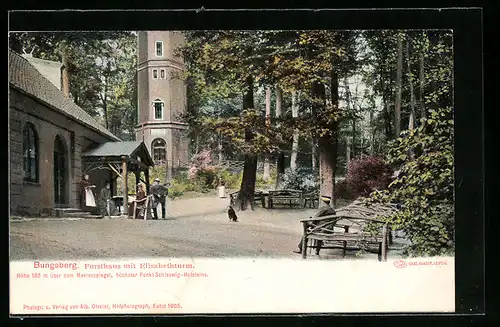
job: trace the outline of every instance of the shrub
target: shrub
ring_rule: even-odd
[[[190,182],[197,184],[201,187],[202,191],[212,189],[217,181],[218,176],[218,172],[216,167],[212,165],[211,151],[207,150],[204,150],[199,153],[193,156],[192,160],[192,164],[191,168],[187,171],[187,176]]]
[[[363,156],[363,157],[352,160],[348,167],[347,175],[345,180],[345,184],[340,183],[340,191],[345,193],[345,196],[350,199],[368,195],[375,190],[383,190],[387,188],[391,180],[392,173],[392,169],[382,158],[374,156]]]
[[[338,199],[342,199],[351,200],[356,199],[359,195],[354,190],[347,182],[348,181],[344,179],[336,183],[335,188],[335,198]]]
[[[428,119],[421,121],[421,125],[412,132],[405,132],[391,144],[388,154],[388,163],[401,167],[399,174],[389,186],[388,191],[372,193],[366,202],[386,203],[390,202],[397,203],[402,207],[396,214],[386,218],[394,228],[404,230],[412,243],[405,251],[407,255],[415,256],[426,255],[432,256],[439,255],[448,255],[454,253],[454,241],[455,225],[454,221],[453,148],[453,112],[451,108],[429,111]],[[413,155],[409,155],[409,150],[413,151]]]
[[[311,168],[304,167],[300,167],[295,171],[291,171],[291,169],[286,169],[283,178],[282,188],[287,189],[292,189],[301,190],[305,192],[308,192],[318,188],[319,186],[319,177],[317,173],[313,173]]]
[[[239,189],[239,188],[241,184],[243,173],[242,171],[237,173],[232,172],[227,170],[220,170],[219,172],[219,176],[225,183],[226,190],[227,189]]]

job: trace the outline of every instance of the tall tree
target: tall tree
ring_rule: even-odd
[[[283,179],[285,172],[285,155],[284,153],[281,149],[278,154],[277,161],[277,165],[276,163],[277,168],[276,189],[281,189],[283,184]],[[277,119],[281,119],[282,115],[282,92],[280,87],[276,86],[275,90],[276,94],[275,113]]]
[[[396,85],[396,89],[395,112],[394,120],[395,132],[397,138],[401,131],[401,114],[402,92],[402,81],[403,59],[403,51],[402,36],[400,32],[397,36],[397,66]]]
[[[409,86],[410,98],[410,114],[409,125],[408,129],[412,131],[414,127],[415,111],[415,98],[413,84],[413,76],[411,68],[411,54],[410,50],[411,46],[411,39],[409,35],[407,33],[406,38],[406,47],[407,69],[407,73]]]
[[[253,211],[254,207],[254,193],[256,177],[257,161],[257,156],[252,153],[246,153],[244,159],[244,165],[242,181],[236,202],[236,207],[240,210],[244,210],[250,207]],[[254,99],[253,92],[254,82],[253,77],[249,76],[247,78],[247,89],[244,94],[243,99],[243,109],[254,109]],[[250,126],[246,126],[244,133],[246,142],[248,142],[250,147],[254,137],[254,134]]]
[[[266,126],[270,128],[271,120],[271,90],[269,86],[267,86],[265,90],[265,108]],[[266,181],[268,181],[270,177],[270,164],[268,156],[267,158],[266,156],[264,164],[264,168],[263,179]]]
[[[292,171],[296,171],[297,169],[297,159],[299,143],[299,132],[297,128],[295,128],[293,132],[293,136],[292,151],[291,156],[290,167]],[[298,92],[293,90],[292,95],[292,118],[296,119],[298,116],[299,109],[298,102],[299,104],[298,97]]]

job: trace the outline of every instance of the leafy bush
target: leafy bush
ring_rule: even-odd
[[[234,173],[230,171],[226,170],[220,170],[218,174],[221,179],[225,182],[225,187],[228,189],[238,189],[242,185],[241,184],[243,173],[242,171],[238,173]]]
[[[349,199],[353,199],[362,196],[367,196],[372,192],[376,190],[382,190],[386,189],[391,181],[392,170],[388,164],[381,158],[374,156],[363,156],[363,157],[351,160],[350,164],[349,164],[345,182],[341,182],[337,186],[337,192],[340,192],[339,197]]]
[[[277,173],[276,169],[271,169],[269,177],[270,178],[266,181],[264,178],[264,174],[262,173],[257,173],[256,178],[256,185],[254,185],[258,188],[269,188],[275,186],[276,182]]]
[[[404,133],[392,143],[388,153],[388,160],[390,164],[401,167],[400,172],[386,191],[373,193],[366,201],[386,203],[391,202],[401,204],[401,210],[387,219],[395,229],[404,230],[412,244],[405,251],[407,255],[416,256],[427,255],[431,256],[440,255],[448,255],[453,253],[455,241],[453,169],[453,113],[451,108],[435,110],[429,110],[428,119],[421,121],[421,125],[413,131]]]
[[[303,167],[299,167],[295,172],[290,169],[286,169],[283,178],[283,182],[282,187],[285,189],[292,189],[301,190],[305,192],[308,192],[318,188],[319,186],[319,178],[318,174],[312,172],[311,168]]]
[[[357,198],[358,196],[357,192],[355,192],[353,188],[346,182],[348,181],[344,179],[336,183],[335,188],[335,198],[340,199],[352,200]]]
[[[204,190],[212,189],[217,182],[218,174],[217,168],[212,165],[212,159],[210,150],[204,150],[199,153],[193,156],[192,160],[192,165],[188,172],[188,178],[192,183],[197,184]]]

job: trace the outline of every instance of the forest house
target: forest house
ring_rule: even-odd
[[[128,169],[134,172],[147,170],[152,163],[147,148],[140,142],[122,142],[70,99],[61,89],[61,63],[34,58],[29,55],[21,56],[10,49],[9,56],[9,151],[10,215],[36,216],[52,214],[60,208],[80,208],[79,184],[83,174],[87,173],[91,182],[96,186],[96,193],[103,188],[106,182],[110,182],[112,194],[117,195],[116,182],[117,178],[126,176]],[[120,148],[120,146],[103,148],[103,144],[111,143],[127,143],[125,147],[131,153],[120,153],[124,165],[111,167],[115,162],[108,162],[105,155],[96,158],[96,149]],[[96,167],[96,162],[101,162],[100,166]]]

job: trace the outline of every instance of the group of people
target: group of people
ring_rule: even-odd
[[[80,199],[81,207],[84,211],[88,208],[98,207],[100,214],[110,216],[115,212],[116,207],[112,198],[112,194],[109,182],[105,183],[105,187],[100,192],[97,203],[96,203],[92,189],[96,187],[89,180],[89,175],[85,173],[80,184]],[[161,205],[161,211],[162,219],[166,219],[166,198],[168,194],[168,183],[161,184],[161,180],[156,178],[149,190],[149,194],[153,195],[152,199],[153,219],[158,219],[158,205]],[[136,197],[135,201],[140,203],[136,213],[136,217],[139,218],[145,214],[145,201],[143,201],[147,196],[142,183],[138,183],[137,186]]]
[[[161,184],[161,180],[159,178],[155,178],[154,182],[150,188],[149,192],[152,196],[153,219],[158,220],[158,205],[161,205],[161,209],[162,219],[166,219],[166,198],[168,194],[168,183]],[[136,201],[144,200],[147,196],[142,183],[139,183],[137,186]],[[140,206],[137,212],[135,216],[140,218],[144,214],[144,206]]]

